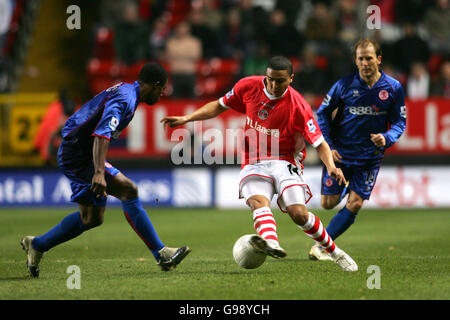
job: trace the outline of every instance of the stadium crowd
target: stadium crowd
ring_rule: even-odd
[[[199,96],[200,92],[195,87],[199,76],[197,67],[202,61],[223,60],[234,60],[239,67],[234,72],[232,82],[246,75],[263,73],[269,56],[282,55],[292,58],[296,74],[293,86],[306,97],[322,96],[337,79],[351,72],[354,67],[350,46],[361,37],[369,36],[381,42],[383,53],[383,70],[401,81],[409,99],[419,99],[434,96],[450,97],[450,27],[449,0],[428,1],[424,0],[359,0],[180,0],[175,1],[153,0],[102,0],[100,4],[101,17],[95,31],[99,42],[109,39],[111,47],[107,50],[94,46],[92,59],[111,59],[122,65],[130,66],[145,60],[157,60],[167,65],[171,74],[172,89],[169,94],[174,98]],[[369,15],[366,10],[371,4],[380,7],[381,29],[367,29],[366,21]],[[223,87],[229,88],[231,82]]]

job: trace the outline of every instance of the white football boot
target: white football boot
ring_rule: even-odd
[[[333,259],[344,271],[353,272],[357,271],[358,267],[355,261],[347,254],[342,250],[336,247],[335,251],[330,255]]]
[[[325,249],[325,248],[320,245],[320,244],[316,242],[311,248],[309,252],[309,258],[310,260],[329,261],[334,261],[333,259],[330,255]]]
[[[250,239],[249,242],[256,250],[264,253],[274,258],[282,258],[286,256],[287,255],[284,249],[280,247],[278,243],[276,241],[266,240],[261,237],[262,236],[257,235],[253,235]]]
[[[44,253],[36,250],[32,247],[32,242],[35,237],[33,236],[25,236],[20,242],[23,250],[26,252],[27,256],[27,264],[28,270],[31,276],[36,278],[39,277],[39,262],[40,262],[42,258]]]
[[[174,268],[189,254],[191,250],[188,246],[184,246],[180,248],[174,248],[164,247],[158,251],[160,258],[157,263],[160,267],[162,271],[169,271]]]

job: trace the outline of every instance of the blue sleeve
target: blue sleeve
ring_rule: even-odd
[[[406,126],[406,113],[405,98],[404,91],[401,85],[399,84],[395,91],[394,104],[389,115],[389,120],[390,128],[387,132],[383,134],[386,140],[386,148],[388,148],[398,141],[398,140],[405,130]]]
[[[337,108],[339,104],[341,87],[339,83],[340,82],[336,82],[330,90],[324,99],[321,105],[316,113],[317,115],[317,121],[324,137],[331,149],[334,149],[331,133],[332,119],[332,115],[333,111]]]
[[[127,105],[127,100],[125,95],[121,91],[123,90],[118,90],[113,92],[106,102],[102,116],[95,129],[92,135],[94,136],[98,136],[111,140],[111,133],[115,131],[117,127],[120,123],[125,112]]]

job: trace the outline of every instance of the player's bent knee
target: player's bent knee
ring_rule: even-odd
[[[327,209],[333,209],[338,203],[338,199],[340,199],[335,197],[329,196],[322,196],[321,200],[321,204],[322,208]]]
[[[265,197],[261,195],[257,195],[250,197],[247,201],[247,205],[252,209],[250,210],[255,210],[263,207],[267,207],[270,206],[270,201]]]
[[[351,211],[354,212],[358,212],[362,208],[363,202],[364,201],[353,201],[355,202],[350,202],[347,204],[347,208]]]
[[[309,215],[308,212],[307,208],[303,205],[291,205],[286,208],[288,213],[291,218],[296,224],[301,226],[307,223]]]
[[[360,196],[356,196],[356,194],[352,194],[347,201],[347,203],[346,205],[349,210],[353,212],[358,212],[362,208],[364,200]]]
[[[94,228],[99,226],[103,223],[104,219],[104,208],[91,206],[86,206],[88,207],[83,206],[80,210],[81,214],[81,220],[83,224],[84,225],[89,229]]]
[[[336,204],[325,201],[322,201],[321,204],[322,208],[325,209],[330,210],[328,209],[333,209],[336,205]]]
[[[103,224],[103,217],[94,217],[94,218],[89,219],[87,224],[84,224],[89,228],[94,228],[99,226]]]
[[[108,194],[109,194],[117,198],[121,201],[125,201],[135,199],[138,197],[138,188],[136,184],[130,179],[121,173],[119,173],[113,180],[109,185],[107,190]]]
[[[134,182],[130,181],[130,182],[126,187],[124,191],[124,196],[126,201],[127,200],[136,199],[138,196],[138,188],[136,184]]]
[[[121,186],[120,191],[118,196],[119,200],[124,201],[135,199],[138,197],[138,188],[136,184],[130,180],[127,181]]]

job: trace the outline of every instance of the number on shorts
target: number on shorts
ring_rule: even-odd
[[[371,186],[373,186],[375,182],[375,178],[376,176],[377,170],[371,170],[366,172],[366,177],[365,181],[366,185]]]
[[[287,167],[291,175],[295,174],[294,173],[298,175],[299,176],[298,168],[295,166],[291,164],[288,164]]]

